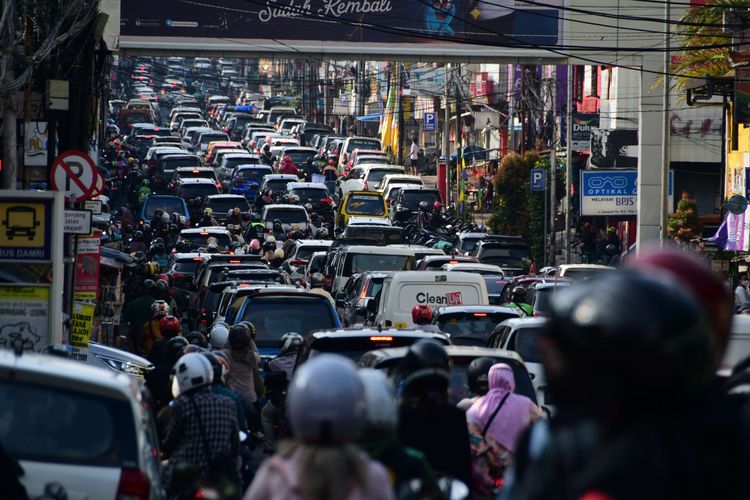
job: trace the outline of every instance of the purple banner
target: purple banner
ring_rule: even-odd
[[[728,213],[726,221],[727,239],[725,249],[727,250],[740,251],[749,251],[748,238],[748,230],[747,223],[746,212],[739,214]]]

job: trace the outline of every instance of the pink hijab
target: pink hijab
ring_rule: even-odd
[[[507,364],[497,363],[490,368],[488,377],[489,387],[489,392],[476,401],[467,412],[467,419],[482,430],[505,396],[509,395],[490,425],[487,434],[508,450],[515,453],[517,439],[521,433],[529,424],[534,402],[525,396],[514,394],[515,384],[512,370]]]

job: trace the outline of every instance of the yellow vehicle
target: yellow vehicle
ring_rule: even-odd
[[[365,218],[379,220],[388,220],[388,208],[384,197],[381,192],[373,191],[350,191],[344,197],[339,204],[336,219],[336,227],[344,227],[348,224],[351,217]]]

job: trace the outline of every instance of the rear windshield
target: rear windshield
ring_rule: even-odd
[[[384,156],[369,156],[362,159],[358,159],[357,162],[359,164],[389,164],[389,159]],[[402,171],[398,172],[390,172],[393,173],[402,173]]]
[[[317,339],[312,342],[311,348],[309,356],[311,357],[325,353],[335,353],[346,357],[356,363],[367,352],[378,349],[394,347],[407,347],[421,339],[417,337],[410,337],[405,335],[397,336],[385,336],[373,335],[372,337],[326,338]]]
[[[526,362],[538,363],[542,363],[540,351],[538,345],[538,339],[541,333],[541,328],[532,328],[522,328],[516,333],[514,349]]]
[[[284,152],[284,156],[291,156],[292,161],[295,165],[300,166],[306,163],[309,157],[310,159],[314,156],[314,152],[310,151],[287,151],[289,152]]]
[[[296,253],[296,258],[299,259],[309,260],[313,253],[324,251],[328,251],[330,247],[305,245],[301,247]]]
[[[173,159],[164,159],[162,165],[163,163],[163,169],[165,173],[169,172],[173,172],[176,168],[183,167],[196,167],[201,166],[200,161],[196,158],[177,158]]]
[[[186,260],[176,261],[173,266],[172,271],[175,272],[185,274],[195,274],[200,261],[190,259]]]
[[[529,251],[528,247],[509,247],[485,247],[480,250],[479,259],[482,263],[486,263],[512,267],[523,267],[523,260],[529,258]]]
[[[183,201],[178,198],[173,198],[164,198],[148,199],[146,203],[145,217],[149,219],[153,218],[155,211],[159,209],[170,214],[176,212],[179,214],[186,215]]]
[[[183,198],[187,198],[206,197],[212,195],[219,194],[218,189],[215,184],[196,184],[194,185],[184,185],[180,187],[179,193]]]
[[[225,198],[209,199],[206,204],[206,207],[212,208],[213,211],[219,213],[224,213],[237,207],[243,212],[247,212],[250,210],[250,206],[248,202],[244,197],[240,198]]]
[[[583,268],[579,269],[567,269],[563,277],[578,281],[589,279],[593,277],[597,276],[603,273],[611,272],[611,269],[591,268]]]
[[[69,390],[56,386],[44,386],[16,380],[2,380],[0,384],[0,440],[8,453],[20,460],[111,467],[138,467],[137,439],[135,431],[133,411],[127,401]]]
[[[375,185],[379,183],[386,175],[393,174],[402,174],[404,169],[378,169],[372,168],[368,173],[367,178],[369,183]]]
[[[267,211],[265,220],[268,222],[272,222],[276,219],[280,219],[281,223],[288,224],[307,223],[307,216],[304,210],[286,209],[271,209]]]
[[[242,169],[236,172],[235,171],[234,179],[238,181],[253,182],[257,183],[261,182],[264,176],[272,173],[271,169]]]
[[[343,236],[349,238],[367,238],[381,241],[385,244],[403,244],[403,231],[401,228],[393,227],[359,227],[350,225],[346,228]]]
[[[252,322],[256,329],[255,343],[260,347],[278,347],[282,335],[291,332],[296,332],[302,335],[306,335],[313,331],[333,328],[337,326],[330,303],[327,298],[285,298],[262,298],[249,301],[243,313],[242,320],[247,320]],[[290,310],[294,310],[294,314],[289,314]]]
[[[498,276],[485,276],[484,278],[487,290],[489,295],[501,295],[504,289],[508,282],[507,280],[502,279]]]
[[[351,152],[355,149],[380,150],[381,146],[380,141],[375,139],[358,139],[349,141],[347,148],[347,153]]]
[[[206,145],[211,142],[228,140],[229,139],[228,135],[224,133],[208,134],[201,134],[200,143],[202,145]]]
[[[236,158],[227,158],[223,160],[222,167],[234,169],[233,168],[240,165],[255,165],[260,163],[259,159],[255,157],[238,157]]]
[[[467,357],[451,357],[451,378],[449,390],[449,398],[452,404],[456,405],[461,400],[472,395],[468,386],[468,367],[470,363],[475,358]],[[516,385],[514,393],[524,395],[536,403],[536,395],[534,389],[527,371],[523,364],[511,358],[501,358],[496,358],[496,363],[505,363],[512,367]]]
[[[368,271],[391,271],[406,270],[410,269],[413,257],[404,255],[370,254],[348,253],[345,260],[342,276],[348,277],[356,273],[360,273]]]
[[[291,193],[299,197],[301,202],[305,203],[310,202],[310,203],[317,202],[324,198],[329,197],[328,189],[322,188],[303,188],[293,189]]]
[[[445,314],[440,316],[437,324],[441,331],[451,334],[453,342],[460,345],[473,345],[486,346],[490,336],[495,326],[506,319],[517,317],[517,314],[507,313],[502,313],[492,314],[479,312],[475,313],[462,312],[462,313]]]
[[[400,202],[408,208],[412,210],[416,210],[422,201],[426,201],[430,207],[433,205],[435,201],[440,201],[440,196],[438,192],[423,190],[413,191],[403,192]]]
[[[276,193],[281,192],[286,190],[286,185],[292,180],[282,179],[272,179],[265,184],[266,188],[271,190]]]
[[[381,216],[385,214],[385,205],[382,197],[362,194],[355,194],[348,197],[345,209],[348,214],[376,216]]]
[[[208,233],[204,234],[197,232],[193,233],[180,234],[180,238],[188,241],[194,249],[207,246],[207,242],[209,237],[215,238],[219,247],[228,248],[231,244],[230,238],[225,234],[218,234]]]

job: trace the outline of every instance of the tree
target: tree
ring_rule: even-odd
[[[689,242],[693,239],[701,235],[702,225],[699,219],[696,201],[690,198],[687,192],[683,192],[680,200],[674,213],[669,216],[668,225],[667,229],[669,236],[679,243],[685,244]]]

